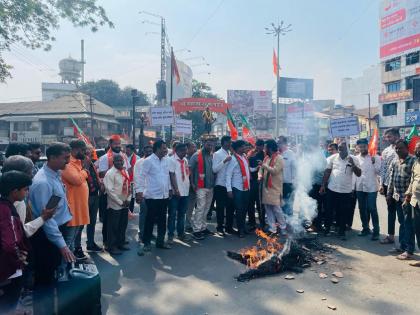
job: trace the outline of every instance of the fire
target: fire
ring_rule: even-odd
[[[283,249],[283,245],[279,242],[277,237],[272,237],[263,232],[261,229],[257,229],[256,233],[259,238],[255,246],[243,249],[239,252],[246,261],[249,268],[254,269],[263,263],[268,260],[276,253],[277,253]]]

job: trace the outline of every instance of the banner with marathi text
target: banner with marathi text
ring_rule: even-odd
[[[172,103],[176,114],[182,113],[188,111],[204,111],[208,105],[210,111],[213,112],[225,113],[227,109],[231,106],[223,100],[218,99],[204,98],[183,98],[185,99],[180,99]]]

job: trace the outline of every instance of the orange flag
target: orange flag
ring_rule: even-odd
[[[176,83],[179,84],[180,82],[180,76],[178,68],[175,57],[173,51],[171,53],[172,70],[172,76],[175,76],[176,80]]]
[[[277,76],[278,70],[277,56],[276,53],[275,49],[273,49],[273,57],[272,61],[273,65],[273,71],[275,76]]]
[[[368,152],[370,156],[374,156],[377,154],[378,148],[379,138],[378,134],[378,130],[379,129],[375,128],[374,133],[369,142],[368,147]]]

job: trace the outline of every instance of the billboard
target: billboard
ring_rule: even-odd
[[[208,106],[211,112],[225,113],[229,106],[224,100],[205,98],[186,98],[184,99],[180,99],[174,102],[173,103],[173,108],[177,114],[182,113],[189,111],[204,111]]]
[[[381,2],[380,9],[380,58],[383,59],[393,55],[400,54],[415,48],[420,47],[420,1],[416,0],[385,0]]]
[[[227,90],[227,101],[231,106],[232,111],[241,113],[245,115],[249,114],[253,114],[254,112],[261,113],[272,113],[272,92],[267,90]]]
[[[177,85],[175,75],[173,78],[173,98],[172,96],[173,101],[183,98],[187,98],[192,96],[192,85],[193,73],[190,67],[185,63],[177,59],[176,61],[178,69],[180,76],[180,81]],[[166,98],[169,104],[170,94],[171,80],[170,75],[171,77],[171,71],[170,67],[171,63],[171,59],[170,56],[166,56],[166,63],[167,67],[166,74]]]
[[[304,79],[296,78],[280,77],[278,89],[279,97],[283,98],[302,99],[313,99],[313,79]]]

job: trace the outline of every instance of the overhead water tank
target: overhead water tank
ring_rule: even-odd
[[[70,57],[60,60],[59,63],[60,75],[62,79],[62,83],[72,83],[77,84],[80,80],[81,77],[82,63]]]

